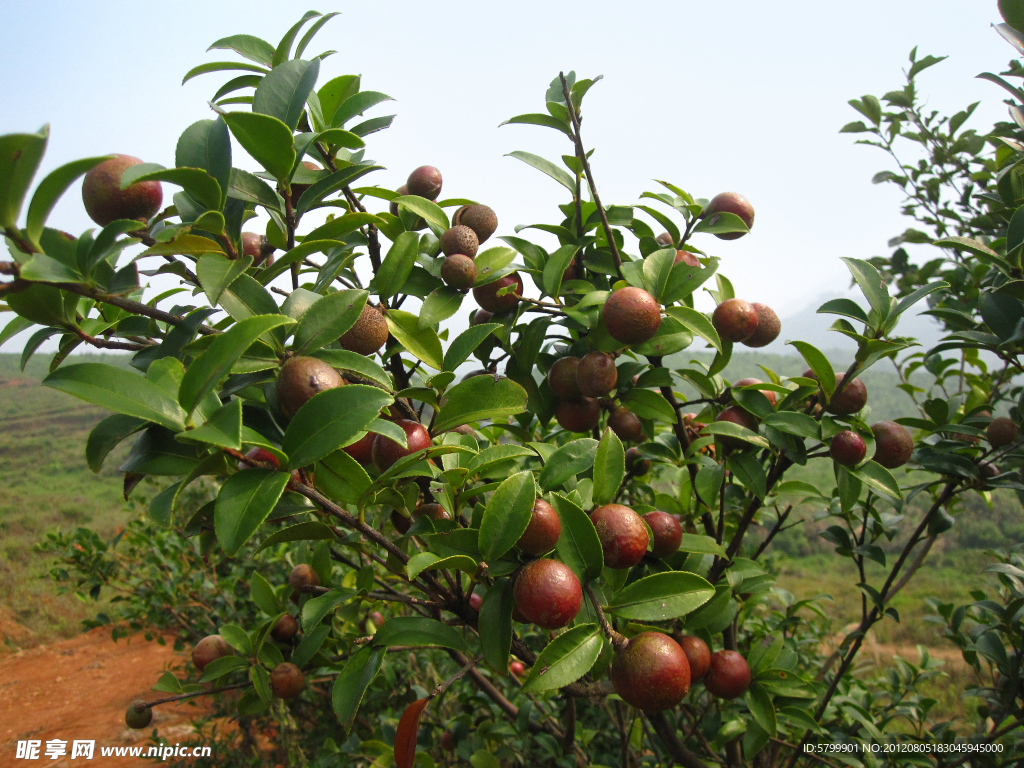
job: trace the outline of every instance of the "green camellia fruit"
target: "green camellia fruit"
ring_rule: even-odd
[[[128,727],[134,729],[142,729],[148,727],[152,721],[153,717],[152,707],[151,709],[144,700],[135,700],[128,706],[125,716],[125,722]]]

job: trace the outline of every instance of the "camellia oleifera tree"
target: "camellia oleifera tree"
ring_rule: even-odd
[[[0,263],[2,299],[14,314],[0,339],[34,328],[24,357],[52,336],[60,342],[45,384],[112,410],[90,435],[85,455],[96,470],[118,443],[134,440],[123,467],[126,496],[146,477],[165,479],[147,507],[152,520],[185,536],[222,580],[187,579],[189,590],[247,579],[249,611],[233,595],[208,601],[227,619],[192,648],[193,668],[156,682],[164,695],[129,707],[128,725],[148,728],[155,705],[221,694],[241,719],[272,715],[318,734],[317,756],[294,744],[288,762],[399,765],[469,760],[474,765],[775,765],[820,762],[808,749],[837,740],[881,711],[851,671],[866,630],[893,612],[887,604],[916,568],[909,558],[956,496],[983,483],[973,456],[943,443],[915,445],[904,425],[861,421],[869,396],[857,373],[909,347],[895,332],[901,314],[945,282],[930,282],[894,299],[875,265],[845,260],[868,305],[831,301],[822,311],[848,316],[834,327],[859,343],[855,363],[841,373],[811,344],[792,342],[810,365],[804,376],[728,382],[721,378],[735,343],[764,347],[781,333],[773,310],[738,298],[696,236],[731,240],[750,232],[754,208],[733,192],[701,200],[667,182],[637,205],[602,205],[581,131],[582,101],[596,81],[559,75],[544,95],[546,110],[510,119],[565,134],[561,165],[523,151],[511,153],[566,188],[555,223],[531,225],[559,242],[551,251],[521,236],[498,236],[498,213],[476,201],[441,197],[442,173],[423,165],[395,192],[362,181],[381,167],[364,158],[365,144],[391,117],[360,117],[389,98],[345,74],[316,87],[326,55],[303,58],[312,37],[334,14],[309,13],[275,46],[245,34],[215,42],[248,60],[202,64],[186,76],[242,70],[213,95],[214,117],[184,129],[170,169],[124,156],[95,157],[60,166],[30,191],[48,133],[0,136],[0,221],[11,258]],[[827,536],[862,568],[863,624],[831,659],[822,657],[809,605],[780,590],[758,561],[802,501],[835,521]],[[46,225],[55,201],[83,175],[83,203],[99,228],[76,237]],[[79,346],[131,351],[131,370],[67,358]],[[816,459],[833,463],[836,485],[821,489],[785,474]],[[670,369],[665,360],[698,340],[715,350],[714,362]],[[180,287],[147,296],[142,275],[179,279]],[[704,285],[718,305],[710,318],[694,308],[694,293]],[[904,489],[894,472],[913,466],[933,473]],[[232,166],[240,148],[264,170],[253,174]],[[865,558],[886,564],[885,579],[868,584]],[[441,327],[460,312],[473,318],[461,334]],[[108,562],[94,540],[83,571]],[[168,586],[149,581],[146,594],[172,602]],[[257,212],[268,219],[263,233],[243,229]],[[215,501],[194,504],[204,483],[216,488]],[[899,534],[902,545],[892,559],[881,548]],[[164,207],[163,184],[179,189]]]

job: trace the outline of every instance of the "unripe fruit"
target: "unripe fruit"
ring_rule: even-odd
[[[478,309],[471,317],[470,325],[473,326],[490,323],[493,317],[493,313],[484,309]]]
[[[153,716],[152,708],[148,706],[144,700],[134,700],[128,707],[125,716],[125,722],[128,727],[134,729],[140,729],[145,728],[151,723]]]
[[[452,218],[452,226],[464,225],[473,230],[477,237],[479,244],[485,242],[496,230],[498,222],[495,212],[486,205],[475,204],[462,207],[456,211]]]
[[[442,189],[442,177],[440,171],[432,166],[421,166],[413,171],[408,177],[406,186],[409,194],[423,197],[429,200],[436,200]]]
[[[477,253],[479,242],[475,232],[466,225],[458,225],[450,228],[443,233],[440,239],[440,246],[443,253],[447,256],[462,254],[472,259]]]
[[[483,601],[483,597],[477,593],[473,592],[469,597],[469,601],[470,607],[479,612],[482,606]]]
[[[371,432],[366,432],[362,438],[342,448],[346,453],[362,465],[367,465],[372,463],[372,447],[377,435]]]
[[[480,307],[494,314],[507,312],[516,308],[521,300],[517,297],[523,294],[524,285],[521,277],[516,273],[512,273],[484,285],[473,288],[474,298]],[[510,286],[516,287],[508,293],[499,296],[497,292]]]
[[[732,192],[725,192],[714,196],[701,215],[701,219],[717,213],[726,212],[732,213],[740,217],[750,230],[754,221],[754,209],[747,199],[742,195]],[[746,233],[738,232],[715,234],[719,238],[725,240],[733,240],[741,237]]]
[[[260,447],[254,447],[245,454],[247,458],[252,460],[271,464],[276,469],[280,469],[280,462],[277,456],[265,449]],[[242,470],[250,468],[250,465],[240,460],[237,463],[237,469]]]
[[[642,424],[639,418],[626,408],[621,406],[614,409],[608,420],[608,425],[621,440],[629,442],[640,442],[644,437]]]
[[[730,406],[717,415],[715,419],[716,422],[731,422],[756,433],[758,429],[757,418],[739,406]],[[739,438],[725,435],[718,435],[717,438],[724,447],[735,450],[741,450],[749,446],[747,442]]]
[[[320,586],[321,582],[318,574],[308,563],[300,563],[293,568],[288,577],[288,581],[293,590],[299,593],[303,593],[308,586]]]
[[[582,588],[574,572],[565,564],[554,560],[542,559],[528,563],[519,573],[514,586],[514,596],[516,607],[524,620],[545,629],[556,629],[567,625],[579,612],[582,602]]]
[[[743,695],[749,687],[751,680],[751,671],[747,662],[739,653],[729,650],[722,650],[711,654],[709,667],[704,682],[706,688],[713,695],[719,698],[734,699]]]
[[[871,427],[876,442],[874,461],[889,469],[899,468],[908,462],[912,454],[914,445],[912,437],[906,428],[894,421],[880,421]]]
[[[82,188],[82,199],[88,215],[97,225],[104,226],[119,219],[147,221],[159,211],[162,204],[162,187],[159,181],[138,182],[122,190],[121,177],[126,169],[143,162],[138,158],[118,153],[110,159],[102,162],[86,173]]]
[[[394,423],[402,428],[406,434],[408,447],[404,448],[398,443],[382,435],[377,435],[372,448],[373,461],[378,470],[382,472],[389,468],[400,459],[413,453],[430,447],[432,443],[429,433],[422,425],[414,421],[401,419]]]
[[[287,642],[293,639],[296,635],[298,631],[298,622],[291,614],[284,614],[275,624],[271,631],[271,636],[276,640],[280,642]]]
[[[293,357],[286,361],[277,376],[276,385],[277,404],[282,414],[290,420],[298,410],[315,395],[323,391],[344,385],[344,380],[340,374],[326,362],[310,357]]]
[[[601,397],[609,393],[615,386],[617,382],[617,371],[614,358],[604,352],[596,351],[588,354],[581,359],[577,369],[577,384],[580,391],[585,397]]]
[[[832,439],[829,451],[830,456],[836,463],[850,467],[857,465],[863,460],[866,454],[866,446],[862,437],[854,431],[844,430],[835,435]]]
[[[270,266],[273,262],[273,258],[269,252],[273,248],[268,248],[265,236],[252,232],[241,232],[242,256],[249,256],[253,258],[253,266],[259,266],[263,265]]]
[[[389,205],[389,211],[394,216],[399,216],[399,205],[393,201]],[[401,196],[405,196],[409,195],[408,185],[402,185],[394,191]]]
[[[525,671],[525,667],[522,663],[518,661],[513,661],[509,666],[509,670],[511,674],[517,677],[521,677]]]
[[[234,655],[234,649],[219,635],[209,635],[200,640],[194,647],[191,655],[192,661],[200,673],[204,672],[208,664],[219,658]]]
[[[712,323],[721,338],[734,343],[743,341],[753,335],[757,329],[758,323],[758,313],[749,302],[735,297],[724,301],[716,307],[712,316]]]
[[[447,520],[451,518],[446,510],[438,503],[426,503],[415,508],[412,514],[413,518],[418,519],[425,515],[434,520]]]
[[[640,344],[650,339],[656,334],[661,321],[661,308],[648,292],[640,288],[629,286],[614,291],[607,299],[602,310],[602,317],[606,328],[611,336],[622,344]]]
[[[650,470],[652,466],[652,460],[644,458],[642,454],[638,448],[632,447],[625,451],[625,467],[627,471],[632,472],[634,476],[645,476]]]
[[[681,249],[676,252],[674,259],[674,264],[684,263],[688,266],[693,267],[700,267],[701,265],[696,255],[689,251]]]
[[[582,396],[577,379],[577,374],[580,358],[573,356],[566,356],[555,361],[551,366],[548,372],[547,379],[551,391],[561,399],[577,399]]]
[[[290,699],[299,695],[305,687],[305,676],[297,666],[289,662],[284,662],[276,666],[270,675],[270,684],[273,695],[278,698],[285,699]]]
[[[590,513],[590,519],[595,525],[604,554],[605,565],[610,568],[629,568],[640,562],[647,550],[649,541],[648,531],[640,517],[634,510],[623,505],[613,503],[601,506]]]
[[[338,339],[342,348],[363,355],[373,355],[382,348],[387,341],[389,331],[386,321],[380,309],[366,304],[355,324]]]
[[[653,536],[652,549],[651,553],[653,557],[660,558],[668,557],[678,551],[681,543],[682,531],[681,525],[673,515],[660,510],[656,510],[643,515],[643,520],[651,530]]]
[[[451,287],[462,290],[471,288],[476,281],[478,272],[475,263],[468,255],[457,253],[444,259],[441,266],[440,273],[442,280]]]
[[[450,752],[454,750],[456,746],[456,739],[454,735],[451,731],[445,731],[441,734],[440,741],[440,746],[442,750]]]
[[[859,378],[854,378],[838,395],[834,394],[826,409],[830,413],[838,415],[849,415],[857,413],[865,407],[868,397],[866,386]],[[837,390],[845,377],[845,373],[837,373],[836,378],[836,386]]]
[[[385,621],[385,620],[381,613],[377,611],[372,611],[360,622],[360,631],[366,635],[371,629],[375,632],[381,628]]]
[[[564,429],[571,432],[584,433],[589,432],[598,424],[600,416],[600,407],[598,401],[592,398],[582,398],[578,400],[561,400],[556,407],[555,416],[557,423]]]
[[[690,685],[690,672],[688,660],[684,652],[672,638],[659,632],[641,632],[629,640],[625,648],[616,654],[611,664],[610,677],[616,693],[630,705],[647,712],[656,712],[676,706],[688,692]]]
[[[757,328],[753,334],[742,342],[745,346],[756,348],[764,347],[776,339],[781,331],[781,323],[776,313],[768,306],[755,302],[750,305],[754,308],[758,318]]]
[[[986,436],[991,445],[996,448],[1003,447],[1010,444],[1017,438],[1018,432],[1018,428],[1012,420],[1006,417],[999,417],[994,419],[987,428],[986,432]]]
[[[706,643],[697,636],[681,636],[676,639],[684,652],[690,665],[691,682],[696,682],[702,679],[706,674],[710,665],[711,653]]]
[[[537,499],[532,509],[530,520],[526,529],[519,539],[516,544],[520,551],[528,555],[539,556],[553,549],[561,535],[561,524],[559,516],[552,506],[542,499]]]
[[[656,237],[656,241],[659,245],[668,246],[672,245],[674,241],[670,233],[666,231],[660,234]]]
[[[732,385],[735,387],[744,387],[755,384],[761,384],[765,382],[755,378],[744,378],[737,381]],[[775,406],[777,401],[776,394],[773,390],[758,390],[768,399],[773,406]]]

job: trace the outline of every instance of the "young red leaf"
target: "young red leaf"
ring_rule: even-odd
[[[430,699],[425,697],[414,702],[406,708],[401,718],[395,734],[395,741],[394,758],[398,768],[412,768],[415,759],[419,720]]]

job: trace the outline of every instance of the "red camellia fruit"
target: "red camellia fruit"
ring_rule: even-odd
[[[494,314],[498,314],[513,310],[518,305],[520,300],[517,295],[523,295],[524,285],[522,279],[518,273],[512,273],[489,283],[473,288],[473,296],[480,307]],[[513,285],[517,287],[508,293],[498,296],[499,291]]]
[[[850,467],[855,466],[863,460],[866,454],[866,446],[862,437],[854,431],[844,430],[833,436],[829,450],[830,456],[836,463]]]
[[[630,705],[644,711],[653,712],[668,709],[677,705],[688,692],[690,685],[690,672],[689,663],[683,649],[670,637],[659,632],[641,632],[629,640],[625,648],[617,652],[611,664],[610,677],[616,693]]]
[[[735,387],[745,387],[751,385],[765,383],[757,378],[748,377],[737,381],[732,385]],[[758,390],[769,400],[773,407],[776,405],[777,399],[776,393],[772,390]]]
[[[582,394],[577,383],[577,372],[580,362],[580,358],[573,356],[565,356],[555,361],[549,369],[547,379],[549,387],[554,394],[562,399],[572,400],[580,398]]]
[[[871,427],[875,440],[875,452],[873,460],[889,469],[899,468],[908,462],[912,454],[914,446],[912,437],[906,428],[894,421],[880,421]]]
[[[509,666],[509,670],[514,676],[519,677],[523,675],[525,671],[525,667],[522,663],[518,661],[513,661]]]
[[[479,611],[482,606],[483,600],[482,596],[474,592],[469,597],[469,604],[474,610]]]
[[[674,264],[683,263],[691,267],[700,267],[701,265],[696,255],[689,251],[681,249],[676,252],[674,259]]]
[[[378,434],[371,432],[367,432],[363,437],[351,444],[344,446],[342,450],[354,459],[361,464],[366,465],[372,463],[372,447]]]
[[[272,638],[280,642],[287,642],[293,639],[296,635],[298,631],[298,622],[291,614],[285,614],[276,622],[271,631]]]
[[[605,565],[610,568],[629,568],[640,562],[647,550],[649,537],[646,526],[634,510],[626,506],[614,503],[601,506],[590,513],[590,518],[597,530],[604,554]]]
[[[608,418],[608,427],[622,440],[628,442],[640,442],[644,437],[642,424],[639,418],[625,407],[619,406],[614,409]]]
[[[440,741],[440,746],[442,750],[449,752],[454,750],[457,743],[455,735],[450,731],[445,731],[441,734]]]
[[[422,425],[414,421],[402,419],[393,423],[402,428],[406,435],[408,447],[403,447],[398,443],[382,435],[376,435],[372,448],[372,456],[373,462],[379,471],[383,472],[390,467],[400,459],[413,453],[430,447],[431,443],[430,435]]]
[[[705,676],[710,666],[711,654],[707,645],[701,638],[694,636],[685,635],[677,637],[677,641],[684,652],[690,665],[691,682],[697,682]]]
[[[640,288],[629,286],[614,291],[607,299],[602,310],[602,317],[606,328],[611,336],[622,344],[640,344],[650,339],[656,334],[661,321],[661,307],[648,292]]]
[[[728,422],[736,424],[756,433],[758,429],[757,418],[739,406],[730,406],[715,417],[715,422]],[[724,435],[718,435],[717,438],[724,447],[736,450],[742,450],[750,445],[740,438]]]
[[[600,418],[600,408],[598,400],[591,398],[581,398],[577,400],[561,400],[555,408],[555,417],[558,424],[563,428],[571,432],[584,433],[589,432],[597,425]]]
[[[751,204],[743,195],[732,192],[723,192],[712,198],[708,205],[702,213],[700,218],[705,218],[714,214],[725,212],[732,213],[740,217],[749,230],[752,226],[754,221],[754,210]],[[733,240],[743,236],[743,232],[726,233],[716,234],[718,238],[725,240]]]
[[[550,559],[540,559],[532,562],[522,568],[517,577],[514,588],[515,604],[520,614],[525,620],[545,629],[556,629],[567,625],[579,612],[582,602],[582,586],[574,573],[566,564]]]
[[[722,650],[711,654],[709,667],[704,681],[706,689],[714,696],[725,699],[734,699],[743,695],[749,687],[751,680],[751,670],[746,660],[739,653],[729,650]]]
[[[194,664],[200,673],[204,672],[207,665],[216,659],[227,656],[234,655],[234,649],[219,635],[209,635],[202,639],[194,646],[191,657]]]
[[[834,393],[827,407],[828,412],[838,415],[849,415],[857,413],[865,407],[868,397],[866,386],[859,378],[854,378],[838,395]],[[845,377],[845,373],[837,373],[836,378],[836,391]]]
[[[276,666],[270,675],[270,687],[274,696],[283,699],[290,699],[298,696],[305,687],[305,676],[296,665],[289,662],[284,662]]]
[[[408,194],[423,197],[430,200],[436,200],[442,189],[442,177],[440,171],[434,166],[422,166],[415,169],[408,177],[406,186],[408,190]]]
[[[144,161],[138,158],[121,154],[117,154],[92,168],[85,176],[82,188],[83,203],[90,218],[98,225],[104,226],[116,220],[134,220],[146,221],[158,212],[162,204],[162,187],[159,181],[136,182],[125,189],[121,189],[121,177],[125,170]]]
[[[269,463],[276,469],[280,469],[280,462],[277,456],[264,448],[260,447],[253,447],[245,454],[248,459],[261,462]],[[237,463],[237,469],[242,470],[250,468],[250,465],[240,459]]]
[[[672,515],[663,511],[656,510],[646,513],[642,518],[647,524],[653,535],[652,550],[651,554],[657,558],[664,558],[673,554],[678,550],[681,543],[682,529],[677,519]]]
[[[753,335],[758,328],[758,314],[752,304],[744,300],[736,298],[732,298],[724,301],[716,307],[712,316],[712,324],[722,339],[732,342],[741,342]]]
[[[517,542],[516,546],[525,554],[539,556],[553,549],[561,535],[561,523],[558,514],[550,504],[541,499],[537,499],[533,507],[527,528]]]

